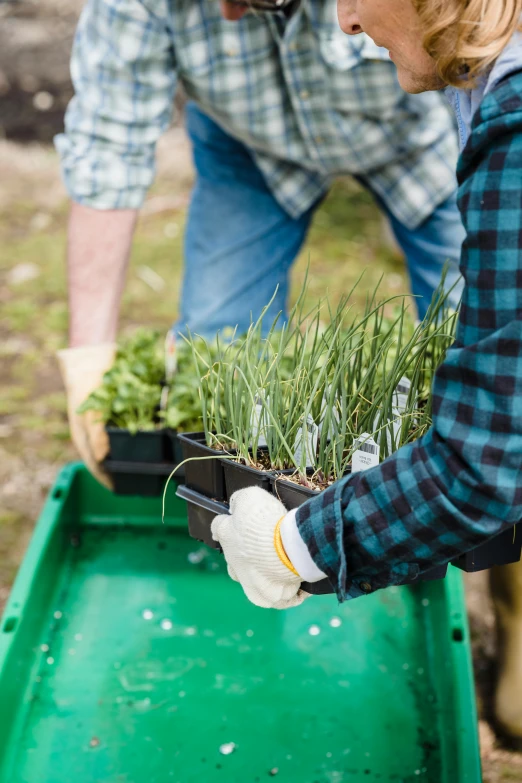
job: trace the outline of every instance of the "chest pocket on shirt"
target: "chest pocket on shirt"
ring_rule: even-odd
[[[398,84],[395,67],[389,58],[388,51],[375,45],[365,34],[354,37],[347,36],[339,29],[331,29],[318,32],[320,58],[326,67],[325,79],[330,107],[344,114],[358,113],[368,121],[399,121],[398,108],[405,97]]]

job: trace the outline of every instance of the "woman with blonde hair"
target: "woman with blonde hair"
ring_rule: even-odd
[[[465,284],[456,341],[434,379],[433,427],[422,439],[405,446],[376,467],[341,480],[293,512],[287,512],[275,498],[256,488],[239,491],[231,499],[231,515],[214,519],[213,536],[222,544],[232,577],[240,581],[248,597],[261,606],[285,608],[305,600],[299,583],[328,577],[342,601],[409,579],[457,556],[522,520],[522,37],[518,31],[522,0],[337,0],[341,29],[350,34],[367,33],[377,44],[389,50],[402,88],[412,93],[446,88],[457,117],[461,147],[458,166],[459,206],[466,231],[460,265]],[[506,735],[522,741],[522,566],[516,565],[495,571],[492,578],[501,640],[501,666],[496,698],[496,720]]]

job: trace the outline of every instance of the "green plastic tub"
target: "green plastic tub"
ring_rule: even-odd
[[[116,497],[96,484],[82,466],[72,465],[63,469],[45,505],[0,626],[0,783],[254,783],[272,778],[293,783],[361,783],[368,781],[415,783],[477,783],[481,780],[468,635],[460,572],[451,568],[446,580],[390,589],[339,606],[334,596],[312,597],[297,609],[284,612],[262,610],[248,604],[239,585],[228,578],[222,556],[197,544],[187,536],[184,503],[169,490],[166,524],[161,523],[160,498]]]

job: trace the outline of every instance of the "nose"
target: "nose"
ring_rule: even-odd
[[[355,0],[338,0],[337,5],[338,21],[343,32],[349,35],[357,35],[363,32],[363,30],[359,22]]]

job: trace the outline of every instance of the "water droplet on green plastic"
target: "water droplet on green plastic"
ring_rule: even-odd
[[[42,652],[48,652],[49,650],[49,645],[45,644],[42,644],[40,648]]]
[[[200,549],[189,553],[187,557],[188,561],[192,564],[198,564],[202,562],[206,556],[207,553],[203,550]]]
[[[152,611],[149,609],[145,609],[142,614],[143,619],[148,620],[149,620],[153,619],[154,615]]]
[[[161,621],[161,628],[166,631],[171,630],[173,626],[172,622],[167,619],[165,619]]]
[[[316,636],[320,634],[321,630],[318,625],[313,625],[309,627],[308,632],[311,636]]]
[[[334,628],[340,627],[342,623],[342,622],[341,618],[337,617],[332,617],[329,622],[330,626]]]
[[[227,743],[223,743],[219,748],[219,752],[223,755],[229,755],[234,752],[236,748],[236,744],[233,742],[229,742]]]

